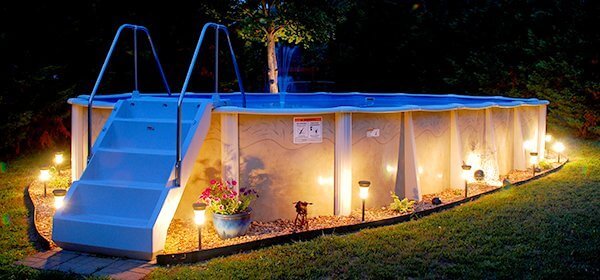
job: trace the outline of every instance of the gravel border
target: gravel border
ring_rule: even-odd
[[[250,251],[276,245],[286,244],[301,241],[307,241],[324,235],[353,233],[362,229],[379,227],[396,224],[420,218],[461,205],[468,202],[476,200],[486,195],[491,194],[510,187],[522,185],[533,180],[544,177],[561,169],[570,160],[566,157],[565,161],[557,166],[539,173],[529,178],[518,181],[465,198],[436,206],[435,207],[391,218],[343,226],[305,231],[271,237],[227,246],[181,253],[167,254],[157,255],[156,260],[158,265],[167,266],[171,265],[195,263],[205,261],[213,258],[226,256]]]
[[[513,186],[517,186],[545,176],[561,169],[570,160],[565,157],[565,161],[552,168],[539,173],[534,176],[519,181],[511,182],[511,184],[487,190],[465,198],[445,202],[441,205],[435,206],[424,205],[423,201],[418,202],[415,206],[415,211],[410,213],[393,217],[359,223],[326,228],[320,228],[304,231],[266,237],[252,240],[235,244],[225,243],[225,246],[215,247],[198,251],[162,254],[157,256],[156,260],[159,265],[169,265],[183,263],[193,263],[202,261],[221,256],[225,256],[257,249],[279,244],[309,240],[325,234],[341,234],[355,232],[362,229],[395,224],[422,217],[457,206],[470,201],[475,200],[484,195],[490,194]],[[30,214],[29,218],[34,230],[30,231],[30,239],[38,245],[43,250],[47,250],[53,247],[53,242],[43,234],[39,227],[38,211],[33,199],[30,188],[34,183],[34,181],[24,188],[24,196],[25,204]]]

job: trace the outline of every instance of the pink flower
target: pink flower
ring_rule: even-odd
[[[214,179],[213,178],[210,182],[211,185],[213,185],[217,183],[218,182]]]
[[[232,179],[231,183],[234,187],[235,186],[237,185],[237,181],[233,180]]]

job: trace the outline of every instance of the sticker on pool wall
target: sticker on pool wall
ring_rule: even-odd
[[[294,125],[293,123],[294,135],[293,140],[294,144],[315,143],[322,143],[322,117],[318,117],[294,117]]]

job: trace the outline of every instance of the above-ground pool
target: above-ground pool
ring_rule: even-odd
[[[211,94],[187,93],[185,103],[197,100],[213,100],[215,104],[210,119],[210,128],[195,161],[194,169],[176,216],[190,216],[189,205],[212,178],[236,179],[244,186],[256,187],[262,195],[254,204],[255,218],[259,220],[290,218],[295,215],[291,202],[301,200],[313,202],[310,215],[346,214],[359,203],[357,182],[364,179],[372,181],[371,207],[388,205],[391,191],[403,197],[418,199],[424,194],[435,193],[448,188],[462,188],[461,165],[463,161],[485,170],[489,181],[497,181],[499,176],[515,169],[525,169],[528,161],[522,142],[529,140],[533,141],[539,154],[544,152],[546,100],[480,96],[413,94],[316,93],[310,94],[285,94],[285,100],[278,94],[247,94],[247,107],[241,108],[241,94],[222,94],[217,98]],[[85,144],[87,95],[68,100],[73,106],[73,141],[72,146],[73,180],[77,180],[85,165]],[[93,134],[95,138],[103,127],[117,101],[130,98],[132,94],[99,95],[94,102]],[[312,117],[323,131],[312,139],[298,139],[298,132],[294,132],[294,126]],[[177,95],[143,94],[139,98],[176,99]],[[175,137],[174,132],[163,137]]]
[[[163,70],[146,28],[133,25],[124,25],[119,28],[90,96],[84,95],[68,100],[72,107],[72,131],[71,160],[73,183],[64,199],[64,205],[54,214],[52,239],[62,248],[146,259],[151,259],[164,249],[167,232],[173,217],[189,218],[193,215],[191,206],[213,178],[239,181],[237,188],[255,188],[260,196],[251,204],[253,219],[260,221],[293,218],[296,214],[293,202],[310,201],[309,216],[330,215],[348,215],[360,205],[358,181],[367,180],[371,182],[367,207],[389,206],[393,192],[401,198],[421,200],[423,195],[464,188],[464,180],[474,180],[474,176],[463,172],[462,166],[470,165],[479,179],[493,185],[500,184],[499,178],[512,170],[526,168],[529,156],[544,157],[547,101],[535,99],[419,94],[314,93],[306,94],[211,94],[187,93],[187,88],[206,30],[212,28],[226,36],[241,93],[243,86],[226,27],[210,22],[203,28],[182,89],[187,94],[138,94],[135,81],[135,93],[95,96],[121,31],[145,32],[161,74]],[[166,91],[170,92],[166,77],[161,75]],[[137,48],[133,53],[137,64]]]

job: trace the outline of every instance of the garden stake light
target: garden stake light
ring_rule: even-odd
[[[54,191],[53,189],[54,201],[54,205],[57,210],[63,207],[64,205],[64,199],[66,195],[67,191],[64,189],[55,189]]]
[[[369,181],[360,181],[358,182],[359,186],[359,197],[361,198],[362,202],[362,222],[366,221],[365,220],[365,201],[368,197],[369,189],[371,182]]]
[[[548,145],[552,140],[552,135],[548,134],[546,134],[544,138],[545,142],[547,143],[544,148],[545,150],[545,156],[543,157],[547,158],[548,156]]]
[[[472,167],[471,165],[468,165],[463,162],[462,168],[463,172],[462,171],[462,176],[465,182],[464,186],[465,194],[465,198],[469,197],[468,196],[468,180],[470,171]]]
[[[565,149],[565,147],[563,143],[561,142],[557,142],[553,145],[553,149],[557,154],[557,163],[560,163],[560,158],[561,154]]]
[[[56,169],[58,173],[59,175],[60,173],[60,167],[64,161],[64,156],[62,152],[57,152],[54,156],[53,162],[54,162]]]
[[[44,197],[48,196],[47,195],[47,181],[49,181],[50,177],[50,171],[48,166],[43,166],[40,170],[39,179],[44,185]]]
[[[538,161],[538,153],[536,152],[530,152],[530,162],[532,165],[532,173],[534,177],[536,172],[535,168]]]
[[[198,239],[199,237],[198,246],[198,250],[202,250],[202,242],[201,233],[202,227],[205,222],[205,211],[207,204],[205,203],[195,203],[193,204],[194,216],[194,221],[195,223],[198,227]]]

